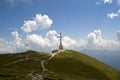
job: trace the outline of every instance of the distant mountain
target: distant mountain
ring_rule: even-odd
[[[82,53],[71,50],[60,51],[56,50],[51,53],[51,54],[40,52],[32,51],[30,50],[22,53],[12,54],[0,54],[0,80],[120,80],[120,72],[113,68],[97,60]]]
[[[119,70],[120,70],[120,61],[119,63],[120,59],[120,51],[115,51],[101,50],[83,50],[80,52],[83,52],[88,55],[93,57],[109,65],[110,65],[115,68]]]

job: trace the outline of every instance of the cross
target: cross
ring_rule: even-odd
[[[60,36],[57,37],[61,39],[60,40],[59,50],[63,50],[62,39],[63,38],[60,32]]]

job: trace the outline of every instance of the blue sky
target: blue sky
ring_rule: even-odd
[[[71,38],[69,39],[73,42],[75,42],[71,40],[75,40],[76,44],[77,43],[82,39],[86,45],[88,45],[87,42],[89,42],[89,37],[90,39],[94,40],[93,37],[91,38],[91,35],[94,36],[98,36],[92,34],[88,36],[91,32],[92,33],[96,34],[95,30],[96,30],[99,38],[101,38],[101,40],[111,40],[110,42],[114,40],[114,41],[112,44],[116,43],[115,44],[119,43],[120,25],[120,10],[119,12],[120,6],[120,0],[1,0],[0,3],[0,28],[1,26],[0,33],[0,38],[5,40],[10,43],[11,41],[11,43],[17,39],[14,40],[13,35],[10,34],[13,32],[14,32],[20,36],[17,37],[20,37],[21,41],[26,45],[25,41],[29,39],[25,36],[34,34],[42,36],[42,38],[44,38],[47,32],[55,30],[56,34],[57,34],[60,32],[62,32],[62,34],[68,37],[64,39],[66,39]],[[52,22],[47,29],[40,29],[32,31],[27,33],[23,30],[21,28],[25,23],[24,21],[34,20],[36,14],[40,14],[41,16],[46,15],[47,15],[50,20],[52,20]],[[1,52],[3,52],[6,50],[2,51],[1,49]],[[68,41],[66,40],[65,40],[66,42]],[[41,45],[42,44],[38,45],[41,46]],[[16,51],[18,50],[16,49],[15,49]]]

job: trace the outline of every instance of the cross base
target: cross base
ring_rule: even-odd
[[[59,50],[63,50],[63,46],[61,44],[59,47]]]

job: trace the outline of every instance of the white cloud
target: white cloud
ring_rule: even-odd
[[[53,31],[50,31],[46,33],[46,37],[43,38],[41,35],[35,34],[31,34],[27,35],[26,39],[27,43],[28,44],[30,45],[26,48],[31,49],[46,51],[50,51],[56,49],[57,49],[59,43],[58,40],[57,35],[58,35],[56,31],[55,30],[51,30]],[[33,46],[34,46],[34,47],[33,48]]]
[[[8,41],[3,39],[3,41],[1,38],[0,42],[1,40],[0,45],[1,43],[0,53],[5,52],[16,52],[23,51],[29,49],[41,51],[50,51],[56,49],[58,49],[59,44],[59,40],[58,36],[59,34],[54,30],[47,32],[45,37],[40,36],[42,35],[34,34],[26,34],[26,35],[25,39],[20,38],[19,33],[17,31],[11,32],[11,33],[14,38],[14,40],[12,41]],[[63,44],[65,49],[74,49],[75,47],[79,47],[79,43],[77,43],[77,41],[67,36],[64,36],[63,40]],[[83,42],[82,39],[81,42]]]
[[[18,51],[25,49],[23,48],[25,48],[25,44],[23,40],[22,39],[21,37],[20,39],[18,32],[16,31],[12,32],[11,33],[14,38],[14,41],[12,41],[14,48],[15,46]]]
[[[48,31],[45,36],[39,34],[29,33],[25,34],[25,36],[23,37],[20,36],[20,32],[19,34],[18,31],[11,32],[11,34],[13,38],[13,40],[11,41],[6,40],[2,38],[0,38],[0,53],[3,53],[18,52],[30,49],[40,51],[51,51],[55,49],[58,49],[59,43],[59,38],[58,40],[59,33],[58,33],[54,30],[50,31]],[[63,36],[63,45],[65,49],[72,49],[76,50],[87,49],[100,49],[115,50],[119,50],[120,48],[120,31],[117,32],[117,36],[118,40],[107,40],[102,38],[102,35],[101,30],[97,29],[99,30],[95,30],[87,35],[87,40],[84,39],[76,40],[68,36]],[[21,28],[24,32],[31,32],[37,30],[46,29],[50,27],[53,22],[47,15],[36,14],[36,17],[31,20],[25,21],[25,22]],[[117,14],[120,15],[120,11],[119,9]]]
[[[69,38],[71,37],[66,36],[64,37],[63,38],[63,42],[64,48],[70,49],[74,49],[77,45],[78,44],[76,40]]]
[[[112,2],[112,0],[104,0],[102,1],[106,4],[107,3],[111,4]]]
[[[118,15],[117,13],[116,13],[108,13],[107,16],[112,19],[119,16]]]
[[[27,35],[27,40],[29,44],[31,47],[32,49],[34,45],[35,46],[37,46],[33,48],[38,49],[38,47],[40,51],[40,49],[45,50],[50,50],[48,51],[52,50],[57,49],[59,45],[59,40],[58,35],[59,35],[55,30],[51,30],[53,31],[50,31],[46,33],[46,37],[44,39],[42,36],[35,34],[33,34]],[[63,40],[63,44],[65,49],[74,49],[72,48],[76,47],[77,43],[78,44],[75,40],[70,38],[71,37],[65,36],[64,36]]]
[[[43,49],[50,45],[47,41],[46,39],[42,38],[42,36],[35,34],[30,34],[32,35],[27,35],[27,42],[28,40],[29,44],[34,45],[35,48],[35,44],[37,46],[39,46],[39,48],[43,48]],[[32,45],[32,47],[33,47],[33,46]]]
[[[107,16],[112,19],[116,17],[120,17],[120,11],[119,9],[117,13],[108,13]]]
[[[103,3],[106,4],[108,3],[109,4],[113,3],[113,1],[117,3],[113,6],[113,5],[110,6],[116,7],[114,6],[119,7],[120,5],[120,0],[98,0],[96,3],[96,5],[99,5]],[[115,12],[108,13],[107,16],[108,17],[112,19],[118,17],[120,17],[120,10],[119,8],[118,12],[115,13]]]
[[[11,42],[9,42],[6,40],[2,38],[0,38],[0,53],[10,53],[16,51],[16,49]]]
[[[93,32],[88,34],[88,45],[100,45],[100,44],[102,40],[101,30],[96,30]]]
[[[45,37],[41,36],[43,35],[33,34],[26,34],[26,37],[22,38],[20,37],[18,32],[17,31],[11,32],[11,33],[14,38],[14,40],[12,41],[8,41],[4,39],[0,38],[0,45],[1,45],[0,49],[0,53],[13,52],[18,52],[30,49],[40,51],[51,51],[55,49],[58,49],[59,43],[59,39],[57,38],[59,34],[54,30],[47,32]],[[63,40],[63,45],[65,49],[72,49],[76,50],[87,49],[100,49],[115,50],[119,50],[120,48],[120,41],[119,43],[120,37],[120,33],[118,30],[117,34],[118,40],[107,40],[102,38],[102,35],[101,30],[94,30],[94,32],[89,33],[87,39],[88,40],[82,39],[78,40],[78,41],[74,39],[69,37],[70,36],[64,36],[62,40]]]
[[[110,4],[115,0],[101,0],[104,4],[109,3]],[[120,6],[120,0],[116,0],[118,5]],[[101,2],[99,1],[96,3],[99,4]]]
[[[107,40],[102,38],[101,30],[96,30],[93,32],[88,34],[88,40],[87,49],[101,49],[114,50],[119,50],[120,46],[120,43],[118,41],[114,40]]]
[[[58,33],[54,30],[47,32],[46,36],[46,40],[50,43],[48,44],[52,44],[49,46],[53,49],[55,49],[56,48],[58,43],[59,43],[58,40],[57,36],[58,38]]]
[[[51,28],[51,26],[53,22],[47,15],[36,14],[35,18],[33,18],[33,20],[24,21],[24,23],[22,27],[20,28],[25,32],[31,32],[37,30],[48,29],[50,26]]]
[[[19,36],[18,32],[16,31],[12,32],[11,33],[14,38],[14,40],[10,41],[8,41],[2,38],[0,38],[0,53],[12,53],[13,51],[13,53],[17,52],[22,51],[25,49],[25,44],[21,38]]]
[[[120,42],[120,31],[117,31],[117,38]]]
[[[19,38],[19,35],[17,31],[13,31],[15,32],[11,32],[12,36],[15,38]]]

